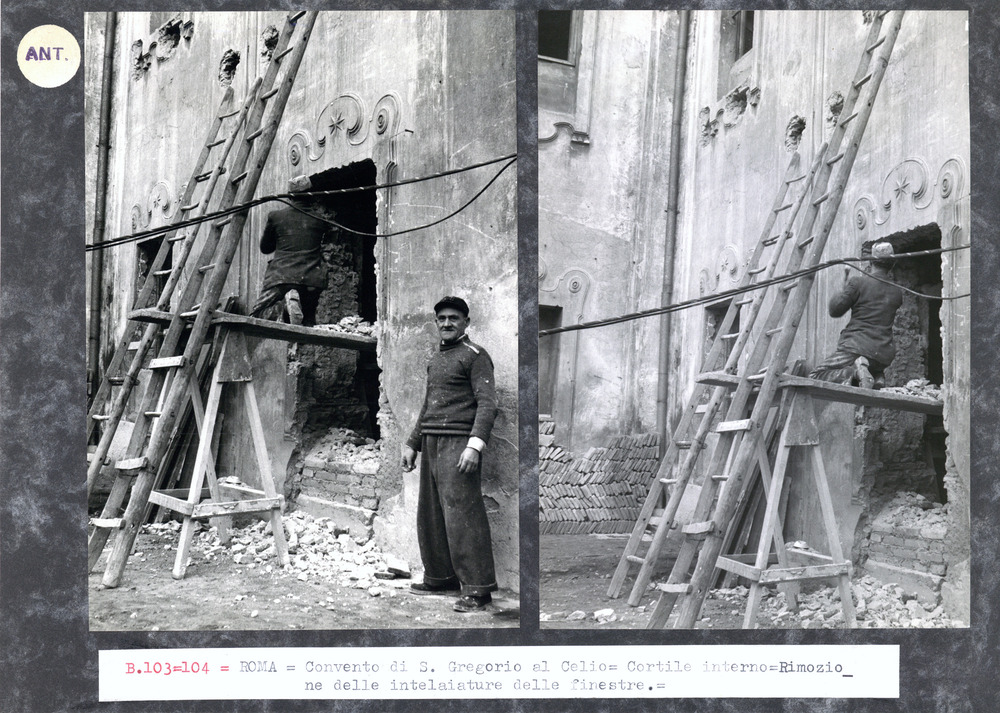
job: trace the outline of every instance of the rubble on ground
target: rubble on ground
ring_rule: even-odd
[[[941,387],[931,383],[926,379],[921,378],[909,380],[904,386],[883,387],[881,391],[886,392],[932,399],[935,400],[942,400]]]
[[[855,603],[858,628],[950,628],[963,626],[962,622],[946,617],[942,606],[938,605],[930,609],[922,605],[915,596],[894,583],[883,583],[866,574],[852,581],[852,590]],[[763,628],[844,628],[844,617],[838,588],[826,586],[800,595],[797,613],[783,594],[765,586],[758,621]],[[746,607],[749,590],[744,586],[710,591],[709,598],[723,602],[741,617]]]
[[[394,596],[397,590],[408,588],[409,567],[405,563],[382,553],[372,540],[360,545],[342,528],[329,519],[297,511],[282,516],[291,565],[283,569],[278,561],[269,521],[259,520],[245,527],[231,529],[229,544],[222,544],[217,527],[200,524],[192,542],[191,561],[209,564],[218,559],[226,558],[237,564],[269,574],[273,573],[280,578],[293,577],[301,581],[318,581],[328,585],[365,590],[372,597],[385,595]],[[163,541],[166,548],[176,547],[180,523],[175,520],[166,523],[148,524],[143,527],[145,532]],[[385,573],[393,573],[393,579],[385,579]]]
[[[341,319],[339,322],[331,324],[317,324],[315,328],[367,336],[377,336],[378,324],[372,324],[364,320],[358,316],[348,316]]]

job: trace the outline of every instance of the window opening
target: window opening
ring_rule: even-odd
[[[555,386],[558,374],[558,366],[560,334],[540,338],[538,350],[539,398],[539,413],[553,414]],[[562,326],[562,307],[539,305],[539,329],[544,330],[556,328]]]
[[[538,53],[540,57],[559,60],[571,63],[575,61],[572,50],[572,43],[573,15],[572,11],[538,11]]]

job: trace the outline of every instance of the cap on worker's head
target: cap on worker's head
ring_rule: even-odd
[[[462,298],[454,296],[446,296],[442,298],[435,304],[434,309],[435,314],[436,314],[445,308],[451,308],[462,312],[467,319],[469,315],[469,308],[467,304]]]
[[[290,179],[288,183],[288,190],[292,193],[308,191],[312,188],[311,179],[305,175],[299,175]]]
[[[873,259],[881,260],[894,257],[894,252],[892,245],[887,242],[880,242],[872,245],[871,254]]]

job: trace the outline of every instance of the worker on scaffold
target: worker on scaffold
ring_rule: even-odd
[[[850,311],[851,315],[847,325],[841,332],[836,351],[817,365],[810,375],[811,378],[847,385],[857,385],[863,388],[882,388],[885,384],[884,372],[894,359],[893,326],[896,313],[902,302],[902,289],[890,281],[890,271],[894,262],[892,245],[886,242],[878,242],[871,247],[872,259],[863,273],[848,267],[842,288],[831,297],[828,308],[831,317],[838,318]]]

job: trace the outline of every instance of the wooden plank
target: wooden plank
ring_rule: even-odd
[[[715,531],[715,524],[713,520],[695,523],[691,523],[682,527],[682,533],[692,535],[707,534]]]
[[[881,408],[935,415],[943,415],[943,402],[937,400],[878,390],[864,389],[858,387],[846,386],[788,374],[783,374],[778,376],[778,388],[799,388],[819,400],[840,402],[876,408]],[[705,372],[694,378],[697,382],[709,385],[736,388],[740,382],[740,376],[723,372]]]
[[[661,583],[654,586],[656,589],[662,592],[670,594],[678,594],[685,595],[690,592],[690,584],[684,583]]]
[[[717,425],[715,430],[719,433],[723,432],[738,431],[747,431],[751,426],[751,419],[739,419],[741,420],[725,421],[721,422]]]
[[[282,496],[271,498],[265,498],[249,500],[218,502],[206,501],[195,506],[191,514],[191,518],[201,519],[223,515],[230,515],[251,513],[268,512],[282,507],[284,500]]]
[[[809,550],[789,546],[785,549],[789,554],[793,554],[807,557],[826,562],[833,562],[833,558],[827,555]]]
[[[377,340],[371,336],[289,324],[217,311],[211,323],[239,328],[245,335],[309,344],[334,347],[359,351],[375,351]]]
[[[145,456],[141,456],[139,457],[120,460],[115,463],[115,469],[122,471],[136,471],[140,470],[146,466],[147,460]]]
[[[719,557],[716,564],[717,568],[730,572],[754,582],[759,582],[761,575],[761,569],[739,561],[734,556],[726,556],[724,557]]]
[[[149,366],[150,369],[158,369],[184,366],[185,362],[185,358],[182,354],[181,356],[155,358],[150,361]]]
[[[124,524],[124,520],[121,518],[91,518],[89,524],[97,528],[116,529],[121,529]]]
[[[219,489],[233,491],[240,494],[251,495],[259,497],[267,495],[264,491],[241,484],[230,483],[219,481],[218,484]]]
[[[850,573],[850,563],[844,562],[836,564],[817,565],[779,569],[769,569],[761,573],[760,584],[766,584],[797,580],[818,579],[838,576]]]
[[[187,489],[167,491],[151,491],[149,498],[150,502],[167,509],[184,515],[190,517],[194,507],[192,503],[188,502],[187,495]],[[178,497],[181,493],[183,493],[183,497]],[[208,496],[207,491],[204,495]],[[176,493],[177,495],[169,494]]]

